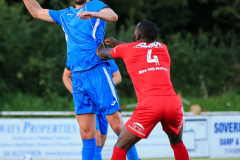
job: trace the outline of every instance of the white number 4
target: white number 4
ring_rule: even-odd
[[[150,63],[156,63],[156,66],[160,65],[159,61],[157,56],[152,56],[155,58],[151,59],[152,51],[152,49],[151,49],[149,50],[148,51],[147,58],[147,62]]]

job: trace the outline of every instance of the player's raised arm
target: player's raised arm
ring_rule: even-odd
[[[30,13],[34,18],[36,18],[46,21],[50,22],[54,22],[54,21],[49,14],[49,10],[47,9],[43,9],[36,0],[23,0],[26,7]]]
[[[111,53],[111,48],[105,48],[104,44],[105,43],[101,42],[98,47],[97,50],[97,54],[100,59],[105,60],[114,59]]]
[[[112,22],[114,22],[118,20],[118,16],[112,9],[105,7],[107,8],[103,8],[100,12],[91,12],[85,11],[77,15],[81,19],[97,18],[101,19],[105,21]]]
[[[96,12],[95,16],[97,17],[95,18],[99,18],[106,21],[116,22],[118,20],[118,16],[112,9],[108,8],[103,8],[100,12]]]
[[[98,47],[97,55],[98,55],[100,59],[105,60],[114,59],[111,52],[111,48],[99,49]]]
[[[125,53],[125,51],[127,48],[128,43],[122,42],[115,39],[111,37],[110,38],[106,38],[105,40],[105,44],[112,46],[110,47],[115,47],[114,49],[108,48],[105,49],[105,48],[102,42],[100,44],[98,48],[97,49],[97,55],[101,58],[99,59],[106,60],[117,58],[123,58],[123,57]],[[114,53],[114,56],[111,54]],[[112,52],[113,51],[115,52]]]
[[[122,80],[122,75],[121,77],[120,71],[115,71],[117,72],[112,73],[112,79],[115,86],[119,84]]]
[[[108,37],[110,38],[107,38],[104,40],[105,44],[112,46],[110,47],[115,47],[121,44],[124,44],[126,42],[119,41],[112,37]]]

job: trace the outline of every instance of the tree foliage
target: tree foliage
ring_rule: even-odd
[[[130,42],[133,40],[133,32],[137,23],[143,20],[149,20],[154,22],[159,28],[159,40],[167,45],[172,61],[171,73],[172,81],[177,92],[181,92],[185,95],[199,96],[218,95],[224,92],[227,92],[239,86],[240,77],[239,73],[240,67],[240,0],[170,0],[166,1],[152,0],[145,1],[141,0],[102,0],[107,4],[119,15],[119,21],[116,23],[107,23],[106,36],[113,36],[120,40]],[[41,96],[49,95],[53,93],[64,96],[68,94],[62,83],[62,72],[65,66],[66,54],[66,47],[64,34],[60,26],[55,24],[41,21],[32,18],[20,0],[0,0],[0,94],[12,92],[19,92],[34,94]],[[117,60],[124,81],[117,87],[119,95],[131,97],[135,95],[132,84],[122,60]],[[65,0],[38,0],[43,7],[57,10],[73,5],[73,1]]]

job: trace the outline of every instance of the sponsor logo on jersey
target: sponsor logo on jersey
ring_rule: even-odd
[[[157,71],[162,70],[167,71],[169,70],[163,67],[150,67],[152,68],[144,69],[139,71],[139,74],[141,74],[152,71]]]
[[[151,42],[148,46],[147,43],[141,43],[133,47],[136,48],[162,48],[164,47],[160,44],[162,43],[156,42],[152,43]]]
[[[128,125],[128,127],[129,127],[136,132],[141,135],[145,136],[145,134],[141,133],[145,128],[139,123],[138,122],[134,122],[132,126]]]

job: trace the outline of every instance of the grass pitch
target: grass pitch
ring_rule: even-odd
[[[239,158],[190,158],[190,160],[240,160],[240,156]],[[158,159],[154,158],[152,159],[140,159],[143,160],[176,160],[173,158],[156,158]]]
[[[213,158],[190,158],[190,160],[240,160],[240,158],[215,158],[217,159]],[[144,160],[176,160],[172,158],[159,158],[157,159],[141,159]]]

